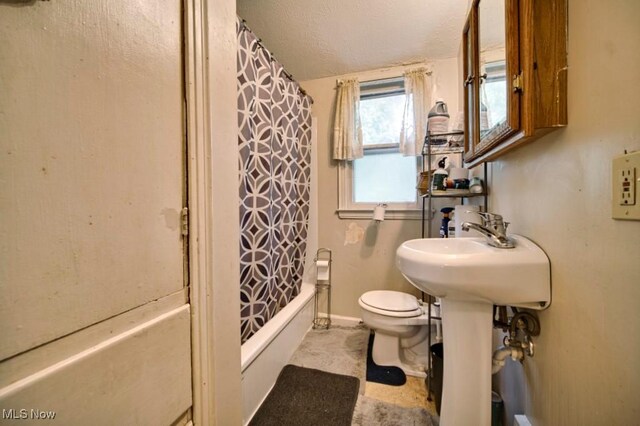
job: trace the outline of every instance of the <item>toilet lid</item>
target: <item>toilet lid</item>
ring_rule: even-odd
[[[395,291],[371,291],[363,294],[360,299],[366,307],[370,307],[372,311],[376,312],[380,310],[382,314],[400,317],[411,317],[421,315],[422,311],[417,299],[413,296],[409,294]]]

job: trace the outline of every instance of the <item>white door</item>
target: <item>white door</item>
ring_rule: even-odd
[[[186,421],[191,404],[190,325],[180,213],[185,203],[185,165],[183,47],[183,20],[180,0],[152,1],[60,0],[48,2],[0,2],[0,235],[0,424],[21,424],[38,416],[55,416],[56,424],[128,424],[161,425]]]

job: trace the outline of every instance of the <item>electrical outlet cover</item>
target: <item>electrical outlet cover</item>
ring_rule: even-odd
[[[640,151],[622,155],[614,158],[612,162],[612,217],[615,219],[632,220],[640,220],[640,201],[639,197],[640,177]]]

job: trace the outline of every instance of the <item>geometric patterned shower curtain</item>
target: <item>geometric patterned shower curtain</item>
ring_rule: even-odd
[[[284,69],[259,42],[258,38],[239,20],[237,24],[238,40],[238,103],[240,178],[240,269],[241,337],[243,343],[299,293],[304,270],[309,212],[311,116],[311,99],[298,91],[298,85],[285,76]]]

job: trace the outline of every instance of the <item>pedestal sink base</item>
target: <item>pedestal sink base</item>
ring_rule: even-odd
[[[401,244],[396,253],[396,265],[409,282],[419,289],[433,296],[440,298],[443,318],[444,362],[443,393],[441,411],[441,426],[489,426],[491,418],[492,305],[500,305],[544,309],[551,302],[550,265],[549,260],[543,250],[530,240],[522,236],[510,235],[515,248],[503,249],[489,246],[483,238],[434,238],[409,240]]]
[[[492,345],[492,305],[484,303],[459,301],[446,298],[441,300],[442,323],[444,347],[444,374],[440,426],[489,426],[491,422],[491,367]]]

